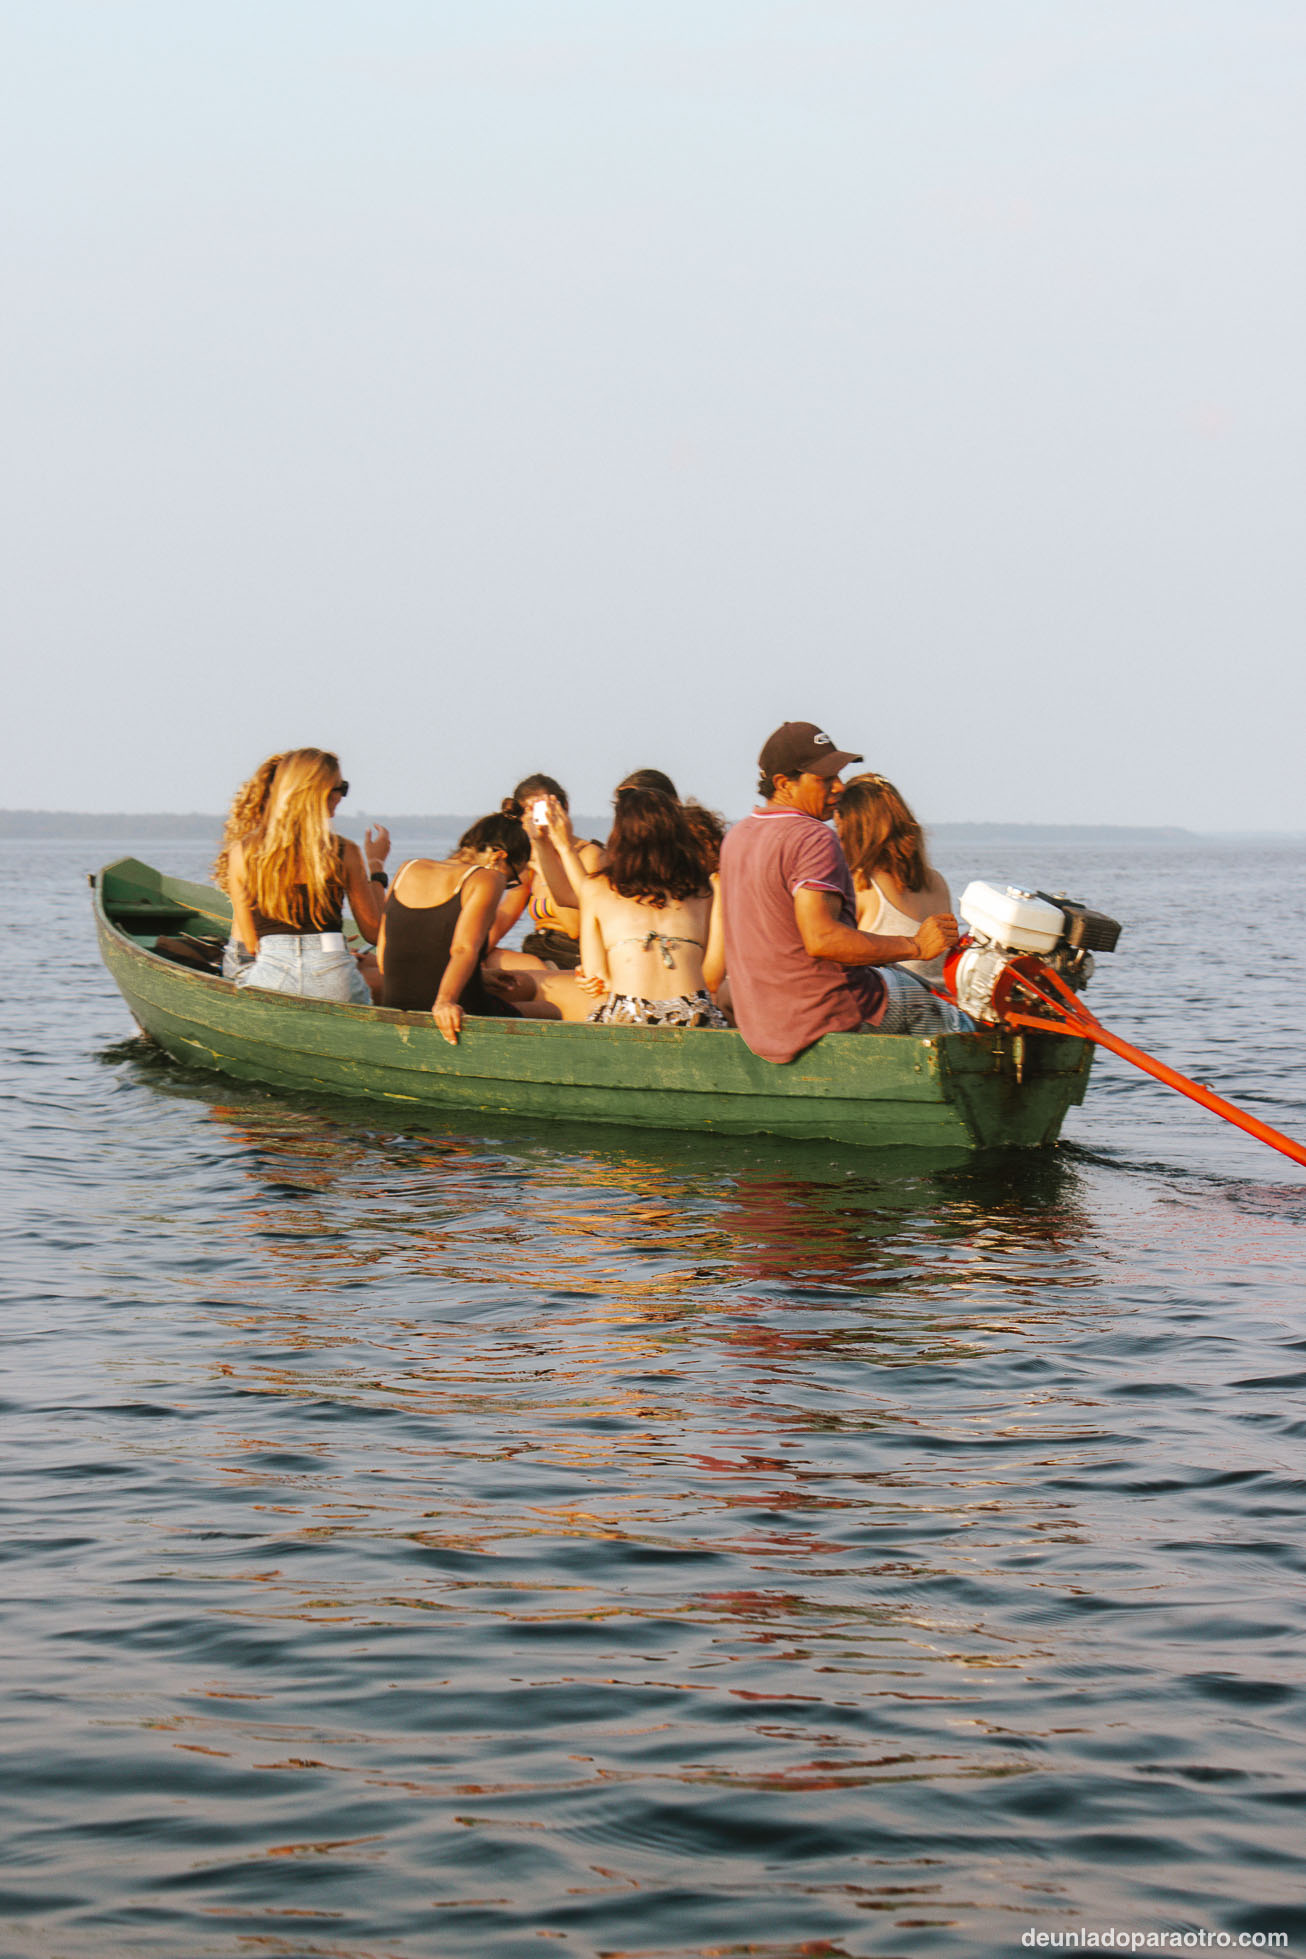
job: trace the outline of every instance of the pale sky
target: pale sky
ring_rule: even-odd
[[[4,569],[0,597],[8,664],[0,807],[217,810],[264,753],[298,743],[337,747],[359,803],[376,812],[487,809],[529,768],[556,774],[593,811],[628,768],[654,764],[731,814],[748,807],[760,741],[783,718],[812,718],[897,781],[924,820],[1173,823],[1202,829],[1303,828],[1306,426],[1306,11],[1297,0],[657,0],[9,0],[0,10],[0,224],[3,228]]]

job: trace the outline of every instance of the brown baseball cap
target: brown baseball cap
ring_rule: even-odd
[[[784,724],[768,738],[759,755],[759,767],[766,774],[794,777],[808,772],[827,778],[837,775],[846,765],[862,761],[865,757],[836,748],[830,736],[813,723],[791,721]]]

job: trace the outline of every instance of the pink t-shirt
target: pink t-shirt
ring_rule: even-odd
[[[751,1051],[772,1062],[787,1063],[826,1032],[851,1030],[879,1014],[884,998],[884,983],[873,967],[848,967],[809,955],[804,946],[794,913],[793,894],[803,885],[841,895],[840,922],[856,927],[856,906],[851,876],[836,837],[826,824],[798,810],[763,807],[732,827],[723,843],[720,866],[727,967],[737,1025]]]

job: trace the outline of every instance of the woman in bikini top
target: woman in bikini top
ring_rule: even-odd
[[[598,1003],[591,1020],[665,1025],[724,1026],[726,1022],[703,985],[703,961],[712,902],[708,874],[679,804],[661,790],[630,786],[617,791],[604,871],[587,879],[580,893],[582,969],[581,982]]]

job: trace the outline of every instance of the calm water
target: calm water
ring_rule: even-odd
[[[96,959],[83,872],[119,847],[60,843],[0,851],[5,888],[6,1492],[0,1951],[7,1955],[404,1959],[423,1954],[700,1956],[1018,1953],[1030,1928],[1282,1933],[1306,1952],[1306,1310],[1306,1182],[1297,1168],[1107,1057],[1059,1152],[958,1170],[818,1146],[710,1143],[647,1132],[448,1125],[240,1090],[152,1059]],[[1130,852],[1083,848],[944,863],[945,870],[1065,886],[1127,922],[1089,997],[1104,1020],[1292,1132],[1306,1136],[1305,856],[1292,849]],[[204,853],[155,844],[140,854],[196,875]]]

